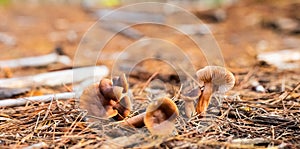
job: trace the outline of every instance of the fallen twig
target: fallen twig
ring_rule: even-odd
[[[86,67],[60,71],[44,73],[32,76],[28,76],[16,78],[4,79],[0,79],[0,87],[21,88],[35,86],[56,86],[64,84],[68,84],[72,83],[79,82],[92,78],[93,78],[98,81],[102,78],[108,75],[109,71],[107,67],[105,66],[96,66],[94,67]]]
[[[67,92],[65,93],[61,93],[48,95],[40,96],[26,97],[14,99],[8,99],[0,100],[0,107],[8,107],[24,105],[28,102],[48,102],[52,100],[53,98],[59,100],[63,100],[73,98],[77,98],[76,93],[72,92]]]
[[[69,66],[72,64],[72,60],[67,56],[65,55],[61,55],[56,52],[49,54],[40,56],[30,57],[23,58],[17,59],[8,60],[0,61],[0,68],[6,68],[27,67],[33,67],[46,66],[52,63],[54,63],[58,62]]]
[[[31,90],[28,88],[4,88],[0,87],[0,99],[7,98],[11,98],[11,97],[23,94],[28,92]]]

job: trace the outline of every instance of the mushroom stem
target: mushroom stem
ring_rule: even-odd
[[[144,118],[146,114],[146,112],[144,112],[142,113],[137,115],[133,117],[123,120],[122,125],[128,126],[132,126],[137,128],[141,128],[141,127],[145,126],[144,119]]]
[[[209,104],[211,97],[211,96],[213,92],[213,88],[212,83],[204,83],[204,88],[203,92],[200,97],[197,104],[196,111],[199,114],[203,113],[204,114]]]
[[[189,100],[185,101],[184,106],[185,104],[185,113],[188,118],[191,118],[192,114],[196,113],[195,112],[194,104],[193,101],[187,101]]]

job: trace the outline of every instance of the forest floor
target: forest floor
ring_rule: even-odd
[[[108,120],[101,120],[97,122],[88,122],[84,120],[85,113],[77,107],[75,99],[63,101],[53,101],[49,103],[30,102],[24,106],[10,107],[0,107],[0,148],[12,148],[33,147],[68,148],[128,147],[143,148],[268,148],[300,148],[300,77],[299,60],[290,62],[299,65],[294,69],[282,69],[257,59],[262,52],[275,52],[286,49],[300,51],[300,16],[298,12],[300,5],[297,1],[267,1],[247,0],[238,2],[224,9],[227,17],[221,21],[215,21],[199,15],[200,19],[211,26],[213,34],[222,52],[226,68],[234,74],[236,81],[234,88],[228,92],[222,103],[220,115],[213,119],[205,119],[206,125],[199,122],[197,118],[187,120],[180,117],[176,120],[176,129],[173,135],[165,137],[152,136],[146,129],[126,129]],[[5,60],[31,56],[36,56],[50,53],[59,45],[70,58],[75,57],[81,38],[97,20],[88,12],[76,5],[44,5],[14,4],[6,6],[0,6],[0,32],[13,37],[15,41],[11,43],[0,42],[0,59]],[[157,36],[175,43],[188,55],[196,70],[208,65],[203,54],[186,36],[165,34],[169,29],[161,26],[137,25],[135,29],[150,37]],[[168,68],[161,70],[165,65],[154,61],[149,61],[142,64],[143,73],[128,74],[130,87],[133,93],[140,91],[145,85],[151,75],[158,72],[157,77],[175,75]],[[46,67],[32,67],[8,69],[1,69],[0,78],[11,78],[37,74],[67,68],[62,64],[52,64]],[[106,45],[103,51],[108,55],[120,51],[135,41],[123,35],[117,35]],[[27,94],[19,96],[35,96],[69,91],[72,86],[68,84],[60,87],[33,87]],[[167,86],[167,94],[171,97],[177,94],[171,89],[178,88],[178,84],[174,84],[171,77],[162,80]],[[145,94],[140,94],[139,100],[133,102],[143,107],[146,102],[147,97],[145,88]],[[112,69],[112,60],[108,59],[98,60],[97,65],[106,65]],[[263,91],[258,90],[253,82],[256,82],[263,87]]]

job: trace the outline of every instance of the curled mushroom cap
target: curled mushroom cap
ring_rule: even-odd
[[[157,135],[167,135],[171,133],[175,127],[174,121],[179,114],[178,109],[176,105],[171,99],[167,98],[161,98],[157,100],[149,105],[146,110],[146,114],[144,118],[144,122],[147,128],[152,134]]]
[[[79,105],[80,109],[85,109],[88,111],[88,115],[104,118],[109,118],[113,117],[115,119],[119,120],[123,119],[129,115],[131,110],[131,101],[129,97],[125,94],[123,94],[124,88],[120,86],[114,85],[111,80],[107,79],[102,79],[99,84],[94,84],[86,89],[84,91],[80,98]],[[126,79],[123,81],[127,83]]]
[[[102,95],[107,99],[110,99],[116,101],[120,100],[120,99],[122,95],[122,93],[124,89],[122,87],[118,86],[113,86],[113,84],[111,80],[107,79],[102,79],[100,82],[99,86],[99,90]]]
[[[224,93],[233,88],[235,81],[234,75],[229,71],[222,67],[218,66],[207,66],[202,69],[198,70],[197,73],[198,80],[204,82],[204,88],[198,102],[196,109],[197,113],[201,113],[205,111],[208,106],[212,93],[216,92],[220,93]]]
[[[119,77],[115,77],[112,79],[114,87],[115,86],[119,86],[123,88],[123,93],[129,92],[128,91],[129,86],[125,75],[126,74],[123,74]]]
[[[94,84],[85,89],[80,98],[79,102],[79,106],[82,110],[83,109],[87,110],[88,114],[89,115],[90,115],[103,118],[108,118],[116,116],[118,113],[119,112],[115,109],[113,109],[113,103],[110,102],[110,100],[106,100],[104,96],[100,93],[98,88],[99,84]]]

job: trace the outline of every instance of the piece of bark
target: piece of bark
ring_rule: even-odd
[[[83,81],[89,79],[93,78],[93,79],[98,81],[102,78],[108,75],[109,71],[107,67],[105,66],[92,66],[90,67],[85,67],[67,70],[57,71],[53,72],[43,73],[31,76],[20,77],[18,78],[0,79],[0,87],[15,88],[22,88],[35,86],[56,86],[65,84],[69,84]]]
[[[30,91],[30,89],[28,88],[4,88],[0,87],[0,99],[9,98],[19,95],[25,94],[26,93]]]
[[[65,92],[67,93],[62,93],[54,94],[39,96],[25,97],[14,99],[8,99],[0,100],[0,107],[6,107],[19,106],[24,105],[28,102],[48,102],[54,99],[60,100],[64,100],[74,98],[78,98],[77,94],[74,92]]]

